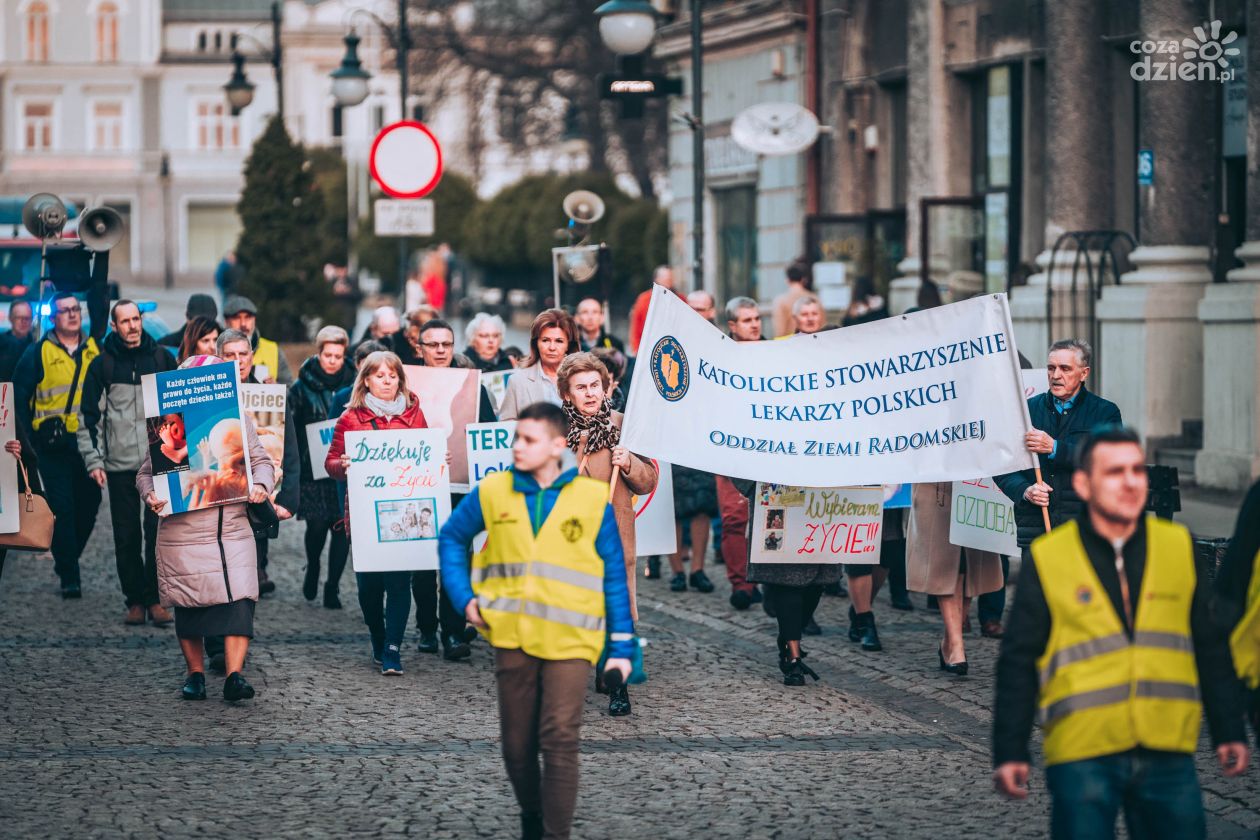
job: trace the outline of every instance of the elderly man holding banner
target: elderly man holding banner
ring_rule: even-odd
[[[1079,516],[1084,509],[1084,503],[1073,489],[1072,478],[1077,450],[1091,432],[1101,427],[1122,426],[1121,412],[1115,404],[1092,393],[1085,386],[1092,364],[1092,347],[1079,338],[1056,341],[1049,349],[1047,365],[1049,391],[1032,397],[1026,402],[1032,426],[1025,436],[1026,449],[1037,456],[1040,469],[1040,481],[1032,469],[994,476],[994,482],[1015,504],[1018,543],[1027,562],[1029,545],[1039,534]]]

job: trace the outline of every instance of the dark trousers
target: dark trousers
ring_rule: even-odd
[[[569,837],[578,790],[580,729],[590,663],[583,660],[542,660],[516,649],[496,649],[495,669],[499,702],[502,749],[506,769],[521,810],[527,813],[542,813],[545,838],[559,840]],[[539,752],[544,760],[541,772],[539,765]]]
[[[135,606],[149,607],[158,604],[156,562],[156,542],[159,517],[143,504],[136,486],[136,471],[111,471],[106,473],[118,577],[128,607]]]
[[[801,640],[803,628],[812,619],[822,594],[822,587],[815,585],[802,587],[777,584],[763,584],[765,598],[774,610],[778,624],[778,640],[781,645],[787,642]]]
[[[749,542],[746,529],[749,519],[749,501],[735,486],[728,477],[718,476],[716,480],[717,494],[721,520],[720,548],[728,579],[734,591],[752,592],[755,586],[747,581],[747,571],[749,551]]]
[[[405,571],[390,572],[364,572],[356,573],[359,603],[375,649],[379,649],[386,644],[401,647],[410,613],[412,595],[410,589],[411,572]]]
[[[1004,614],[1006,603],[1006,584],[1009,574],[1009,558],[1003,554],[1001,558],[1002,576],[1003,585],[998,590],[980,595],[977,599],[978,607],[978,617],[981,625],[991,621],[1001,622]]]
[[[265,536],[258,536],[256,533],[255,537],[257,562],[258,569],[260,573],[265,573],[268,564],[269,544],[269,538]]]
[[[330,542],[329,549],[328,574],[326,579],[325,592],[338,593],[339,583],[348,559],[350,544],[344,526],[338,526],[339,521],[307,518],[304,541],[309,575],[318,580],[321,556],[326,542]]]
[[[54,560],[54,569],[63,586],[80,583],[79,559],[92,533],[102,496],[100,487],[88,475],[81,457],[75,448],[59,445],[51,449],[38,451],[39,469],[47,502],[55,520],[51,549]]]
[[[1163,838],[1170,840],[1191,840],[1206,837],[1205,819],[1200,789],[1192,755],[1138,749],[1119,754],[1049,766],[1046,770],[1047,786],[1052,796],[1051,833],[1054,839],[1091,840],[1114,837],[1117,814],[1122,808],[1130,837],[1136,840]]]
[[[444,591],[439,591],[438,582],[438,572],[434,570],[412,572],[411,587],[416,606],[416,625],[421,633],[430,634],[437,632],[439,625],[444,638],[451,635],[462,636],[466,625],[464,616],[454,609]]]

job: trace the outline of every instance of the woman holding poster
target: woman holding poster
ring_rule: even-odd
[[[636,573],[635,517],[633,496],[651,493],[657,486],[658,473],[654,463],[619,446],[623,415],[613,411],[608,394],[611,378],[608,368],[594,354],[583,352],[567,356],[558,367],[557,383],[569,425],[567,443],[578,461],[579,473],[611,484],[611,503],[622,543],[632,614],[637,621],[637,609],[635,601]],[[609,712],[611,716],[630,715],[631,708],[625,684],[610,691]]]
[[[400,358],[391,351],[378,351],[367,356],[358,370],[346,410],[338,420],[325,464],[327,472],[337,481],[346,481],[351,459],[345,448],[345,433],[357,431],[423,429],[428,425],[417,398],[405,385],[405,372]],[[380,665],[382,675],[402,675],[401,648],[409,616],[412,596],[410,571],[356,572],[360,606],[371,637],[373,660]]]
[[[185,700],[205,700],[204,637],[225,636],[225,669],[228,675],[222,691],[225,701],[252,699],[254,690],[241,674],[253,630],[254,608],[260,592],[254,534],[246,512],[247,503],[240,501],[214,507],[194,509],[165,516],[159,522],[156,549],[158,589],[162,605],[173,605],[176,633],[189,671],[181,693]],[[253,483],[248,492],[248,501],[255,504],[269,498],[274,484],[274,466],[259,440],[253,422],[246,418],[245,427]],[[167,504],[154,490],[154,470],[148,451],[135,479],[138,492],[149,508],[160,515]],[[179,369],[222,363],[219,357],[199,355],[186,359]]]
[[[340,609],[339,584],[349,553],[349,541],[344,526],[339,524],[342,516],[336,482],[331,478],[314,479],[307,426],[335,418],[333,400],[337,391],[354,383],[354,373],[345,362],[350,339],[344,329],[336,326],[326,326],[316,335],[316,353],[302,364],[296,381],[289,389],[289,398],[300,457],[300,493],[299,516],[306,524],[304,543],[307,562],[302,592],[307,601],[313,601],[318,593],[321,559],[325,544],[330,541],[327,575],[324,588],[323,606],[330,609]]]

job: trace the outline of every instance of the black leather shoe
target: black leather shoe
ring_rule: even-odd
[[[752,599],[751,594],[744,590],[734,590],[729,597],[729,602],[734,609],[742,611],[749,609],[752,603]]]
[[[608,709],[609,716],[627,716],[631,714],[631,705],[625,684],[611,690]]]
[[[223,692],[224,700],[230,702],[252,699],[255,695],[255,690],[244,678],[239,672],[230,673],[224,683]]]
[[[303,595],[307,601],[314,601],[318,593],[319,565],[308,565],[305,573],[303,585]]]
[[[671,579],[670,586],[670,590],[674,592],[685,592],[687,587],[687,582],[686,575],[681,572],[674,574]]]
[[[427,633],[421,632],[419,640],[417,644],[417,651],[424,653],[437,653],[440,647],[437,635],[434,633]]]
[[[524,812],[521,814],[522,834],[522,840],[542,840],[544,831],[542,814],[538,812]]]
[[[890,596],[891,604],[892,608],[903,611],[914,611],[914,606],[907,593],[895,593]]]
[[[942,671],[960,676],[967,676],[969,668],[966,660],[953,664],[947,663],[943,655],[943,649],[938,647],[939,668]]]
[[[66,600],[75,599],[81,599],[82,595],[81,585],[76,582],[71,584],[66,584],[61,587],[61,597]]]
[[[456,661],[468,658],[471,653],[469,645],[463,641],[461,637],[454,635],[449,635],[444,639],[443,646],[443,658],[448,661]]]
[[[195,672],[188,675],[181,690],[182,699],[191,701],[206,700],[205,683],[205,675],[201,672]]]
[[[822,629],[812,617],[803,627],[803,632],[805,635],[816,636],[820,636],[822,633]]]
[[[648,556],[645,571],[645,578],[650,579],[661,579],[661,562],[659,556]]]
[[[801,686],[805,685],[805,677],[808,675],[818,682],[819,678],[817,674],[799,658],[789,660],[783,679],[784,684],[788,686]]]
[[[325,588],[323,599],[323,605],[325,609],[339,610],[343,608],[342,601],[341,603],[338,591],[331,591]]]
[[[689,578],[689,584],[691,588],[703,593],[710,593],[714,591],[714,585],[707,576],[703,570],[692,572]]]
[[[854,607],[851,604],[848,610],[849,625],[848,636],[850,641],[856,643],[862,641],[862,625],[858,618]]]
[[[877,631],[873,611],[860,616],[864,621],[861,630],[860,642],[863,650],[875,652],[883,650]]]
[[[274,593],[276,590],[276,585],[267,575],[265,571],[259,571],[259,591],[260,597]]]

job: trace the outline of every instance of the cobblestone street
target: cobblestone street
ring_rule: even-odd
[[[218,699],[222,680],[210,674],[207,703],[180,701],[183,667],[172,629],[125,628],[104,507],[84,565],[85,596],[81,602],[61,602],[49,559],[11,554],[0,585],[0,790],[0,834],[6,837],[199,836],[295,837],[403,834],[435,838],[516,837],[518,815],[500,760],[490,655],[484,642],[475,643],[471,665],[416,653],[409,633],[404,677],[384,680],[372,666],[349,571],[340,613],[305,603],[300,593],[300,524],[287,524],[270,557],[279,591],[258,606],[257,635],[245,672],[260,692],[257,700],[232,708]],[[757,607],[742,615],[730,610],[721,566],[709,570],[720,588],[712,595],[670,593],[665,580],[640,582],[640,600],[650,682],[632,689],[634,716],[610,720],[602,696],[590,694],[585,721],[582,789],[573,836],[587,838],[1041,837],[1046,833],[1048,800],[1039,770],[1026,803],[1003,803],[989,787],[988,739],[995,641],[969,637],[970,678],[940,674],[933,654],[940,620],[933,612],[893,613],[882,595],[877,609],[886,651],[865,655],[842,634],[848,600],[825,598],[818,617],[825,635],[805,641],[822,682],[795,689],[782,686],[773,653],[772,621]],[[1223,780],[1203,749],[1199,757],[1211,838],[1252,837],[1260,825],[1260,776],[1255,768],[1240,780]]]

